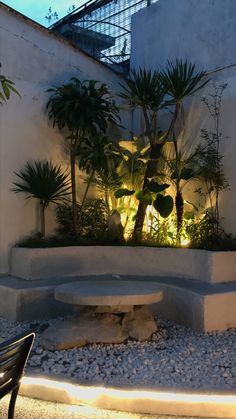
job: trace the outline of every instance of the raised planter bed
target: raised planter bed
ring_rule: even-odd
[[[77,276],[110,274],[127,275],[179,277],[193,279],[197,279],[209,283],[220,283],[236,281],[236,252],[231,251],[227,252],[217,252],[194,249],[162,248],[147,247],[109,246],[77,246],[75,247],[39,248],[13,248],[11,256],[11,275],[28,280],[34,280],[51,278],[56,277],[72,277]]]

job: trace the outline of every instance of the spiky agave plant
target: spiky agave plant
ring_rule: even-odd
[[[40,205],[40,232],[44,238],[45,236],[45,210],[49,205],[51,203],[59,203],[66,195],[70,194],[71,187],[70,184],[70,180],[67,174],[63,172],[59,165],[55,165],[50,161],[38,160],[40,161],[27,162],[24,168],[18,172],[14,172],[19,180],[13,182],[14,188],[11,190],[16,193],[23,193],[26,195],[26,199],[34,198],[38,200]]]

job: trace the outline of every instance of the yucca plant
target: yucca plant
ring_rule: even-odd
[[[118,109],[111,99],[109,90],[107,84],[101,84],[94,80],[82,81],[76,78],[71,78],[69,82],[61,86],[49,89],[48,92],[52,94],[47,104],[49,119],[53,121],[53,126],[57,125],[59,129],[65,131],[65,137],[69,147],[71,180],[72,205],[73,211],[74,229],[76,233],[78,227],[77,222],[77,212],[76,208],[77,204],[76,193],[76,177],[75,173],[77,156],[80,154],[81,146],[84,140],[93,137],[99,132],[106,133],[108,123],[116,124],[119,120]]]
[[[52,162],[38,160],[40,161],[27,162],[24,168],[18,172],[14,172],[19,180],[13,182],[14,188],[11,189],[16,193],[23,193],[26,195],[26,199],[34,198],[38,200],[40,205],[40,232],[44,238],[45,236],[45,210],[49,205],[51,203],[57,203],[63,200],[66,195],[70,194],[71,187],[70,186],[70,181],[67,174],[63,172],[59,165],[54,166]]]

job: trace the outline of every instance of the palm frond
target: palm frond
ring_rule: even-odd
[[[163,107],[163,101],[165,93],[161,80],[159,76],[159,72],[139,68],[139,70],[132,70],[129,77],[125,79],[125,84],[120,84],[122,88],[122,92],[118,95],[123,99],[128,102],[131,107],[136,107],[138,106],[155,111],[157,111]]]
[[[204,71],[197,72],[195,64],[191,63],[186,60],[184,61],[178,59],[174,62],[168,61],[166,70],[160,72],[159,77],[167,95],[168,95],[176,102],[181,102],[185,98],[192,95],[205,86],[209,81],[206,72]]]
[[[26,199],[37,198],[45,208],[52,202],[57,203],[70,193],[70,181],[67,174],[62,172],[60,165],[54,166],[52,162],[44,161],[40,161],[27,162],[24,168],[18,172],[14,172],[18,179],[17,181],[13,182],[14,188],[11,189],[16,193],[23,193],[26,195]]]

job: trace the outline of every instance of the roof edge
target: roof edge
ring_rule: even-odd
[[[4,9],[6,12],[11,14],[15,16],[28,24],[34,28],[41,31],[50,36],[52,36],[60,42],[68,46],[74,50],[83,54],[89,58],[113,73],[114,73],[122,79],[122,75],[117,71],[111,68],[88,53],[72,42],[68,40],[61,35],[57,33],[50,30],[44,26],[11,7],[0,1],[0,8]]]

